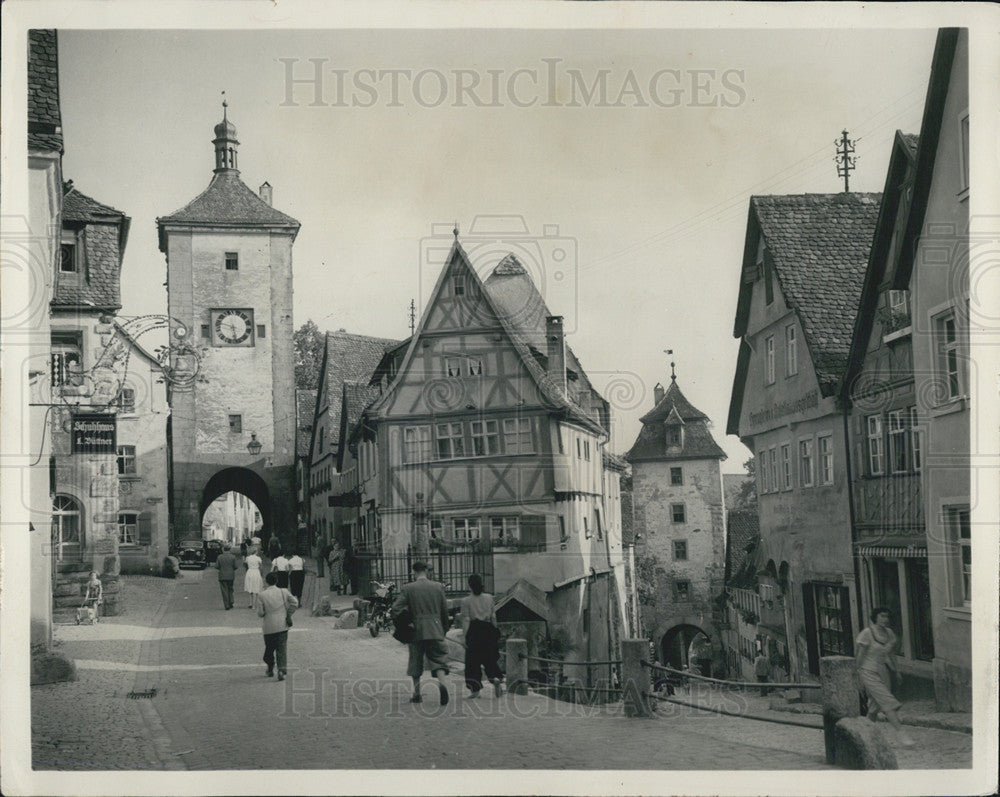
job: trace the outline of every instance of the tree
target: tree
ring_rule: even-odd
[[[730,507],[735,510],[757,510],[756,477],[756,462],[754,457],[751,457],[742,464],[747,474],[747,480],[741,484],[737,494],[735,506]]]
[[[295,365],[295,375],[296,389],[314,389],[318,388],[319,373],[325,346],[325,336],[319,329],[315,322],[309,319],[297,330],[293,334],[296,360]]]

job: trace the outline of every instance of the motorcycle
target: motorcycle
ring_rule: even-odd
[[[374,592],[369,598],[370,606],[369,614],[366,624],[372,637],[377,637],[382,629],[388,630],[394,628],[391,616],[391,608],[396,598],[397,588],[394,583],[385,584],[378,582],[373,582]]]

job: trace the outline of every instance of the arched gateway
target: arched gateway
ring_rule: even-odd
[[[169,429],[171,459],[170,488],[172,542],[187,536],[200,536],[203,512],[215,497],[230,490],[244,493],[256,503],[264,522],[263,534],[286,538],[296,532],[294,477],[295,391],[292,304],[292,248],[300,223],[271,206],[272,188],[266,181],[257,194],[242,182],[238,168],[236,127],[225,117],[214,129],[214,174],[207,188],[184,207],[157,220],[160,250],[166,255],[171,343],[187,353],[185,362],[171,362],[171,369],[186,373],[189,379],[168,381],[171,410]]]

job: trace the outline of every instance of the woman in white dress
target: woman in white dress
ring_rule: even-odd
[[[870,718],[874,716],[874,707],[884,714],[899,736],[900,743],[905,746],[911,746],[915,743],[902,727],[897,712],[901,704],[893,695],[890,688],[889,669],[895,670],[893,656],[897,642],[897,637],[889,626],[891,619],[889,609],[877,606],[870,614],[871,624],[861,631],[856,640],[857,655],[856,660],[858,675],[871,704],[869,714]]]
[[[244,563],[245,572],[244,587],[245,591],[250,594],[250,608],[255,608],[257,603],[257,596],[263,589],[263,579],[261,573],[262,558],[257,554],[256,548],[252,548],[250,554],[245,558]]]

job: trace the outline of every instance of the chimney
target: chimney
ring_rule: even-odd
[[[654,388],[653,392],[654,396],[654,407],[658,405],[663,399],[665,395],[665,390],[661,384],[657,383]]]
[[[259,189],[259,196],[267,205],[272,206],[273,193],[273,189],[269,182],[264,182]]]
[[[547,363],[547,372],[565,396],[567,388],[563,320],[563,316],[546,316]]]

